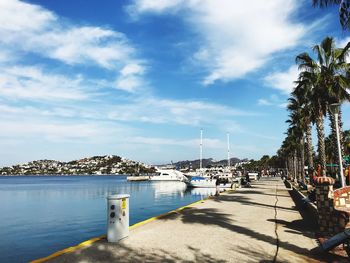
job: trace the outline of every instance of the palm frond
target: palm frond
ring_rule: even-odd
[[[344,30],[349,30],[350,28],[350,0],[342,0],[340,4],[339,13],[339,17],[341,25]]]
[[[325,7],[332,5],[336,5],[340,4],[342,0],[313,0],[313,6],[317,6],[322,8]]]

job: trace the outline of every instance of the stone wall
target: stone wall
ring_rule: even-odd
[[[318,220],[320,231],[324,236],[332,236],[338,233],[343,231],[349,225],[350,205],[350,187],[341,188],[334,191],[333,190],[334,179],[329,177],[318,177],[316,180],[316,202],[319,215]]]
[[[334,203],[335,207],[340,208],[349,208],[350,210],[350,186],[346,186],[346,187],[338,189],[333,192],[334,199]]]

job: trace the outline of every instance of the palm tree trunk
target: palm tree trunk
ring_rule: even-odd
[[[306,130],[306,145],[307,155],[308,163],[309,173],[310,173],[314,166],[313,165],[313,154],[312,137],[312,125],[310,121],[307,125]]]
[[[288,177],[289,168],[288,163],[288,156],[287,159],[285,161],[285,168],[287,179]]]
[[[318,139],[318,153],[322,170],[322,175],[325,176],[326,176],[326,161],[325,146],[324,137],[325,139],[324,130],[324,122],[323,115],[322,111],[319,111],[319,113],[316,119],[316,127]]]
[[[295,157],[296,159],[296,177],[299,182],[300,180],[300,170],[301,172],[300,167],[300,157],[298,153],[297,153]]]
[[[330,146],[330,150],[328,154],[329,155],[328,158],[331,163],[338,163],[339,158],[338,155],[337,140],[336,131],[335,118],[334,113],[333,115],[329,109],[328,110],[328,116],[330,123],[330,127],[331,131],[330,140],[331,145]],[[327,154],[326,155],[327,157]]]
[[[306,183],[305,182],[305,172],[304,168],[305,164],[305,138],[304,133],[303,133],[300,144],[300,154],[301,170],[301,178],[302,182]]]
[[[333,162],[338,163],[339,158],[337,142],[336,130],[335,121],[335,116],[328,110],[329,119],[330,121],[331,135],[331,139],[332,147],[331,147],[333,154]],[[341,151],[341,156],[344,157],[344,145],[343,132],[342,125],[343,127],[342,118],[342,113],[339,109],[338,120],[339,135]]]
[[[294,176],[294,180],[295,179],[297,178],[297,152],[298,151],[294,150],[293,159]]]
[[[300,181],[302,178],[302,163],[301,152],[301,148],[299,148],[299,154],[297,155],[298,165],[298,180]]]
[[[343,129],[342,114],[341,107],[339,110],[338,118],[339,134],[341,149],[342,156],[344,157],[345,153],[344,146],[344,142]]]
[[[288,176],[291,177],[292,177],[292,173],[294,172],[293,167],[293,157],[289,155],[288,158],[288,162],[289,172]]]

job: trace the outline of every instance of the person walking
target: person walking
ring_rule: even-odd
[[[216,192],[215,196],[219,196],[220,194],[220,180],[218,175],[216,178],[216,184],[215,182],[216,188]]]

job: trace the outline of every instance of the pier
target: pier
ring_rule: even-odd
[[[315,224],[302,216],[296,208],[287,188],[280,178],[265,178],[253,184],[253,188],[244,188],[226,192],[217,197],[213,197],[148,220],[131,227],[130,236],[117,244],[108,243],[104,238],[96,239],[76,247],[59,252],[52,256],[34,262],[179,262],[326,262],[333,261],[335,256],[322,253],[319,249],[314,234]],[[347,259],[338,257],[336,262],[347,262]]]

